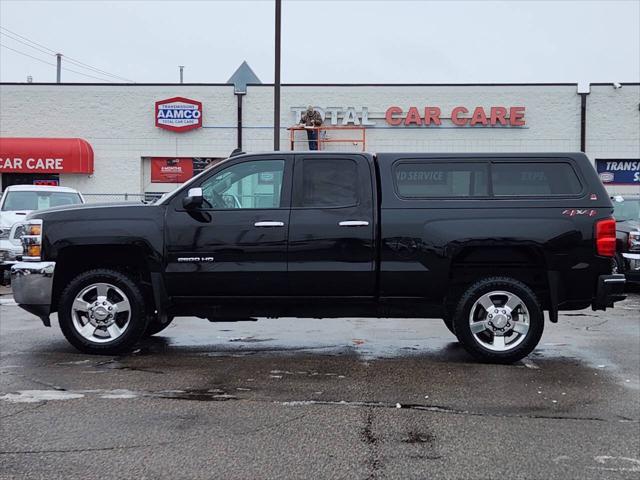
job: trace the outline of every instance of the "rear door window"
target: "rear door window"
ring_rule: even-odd
[[[298,179],[295,191],[294,202],[295,207],[311,208],[342,207],[358,205],[358,192],[359,188],[358,165],[354,160],[345,159],[319,158],[317,159],[304,159],[300,162],[302,171],[295,174]]]
[[[488,168],[486,163],[478,162],[426,162],[416,163],[403,162],[396,165],[394,171],[394,179],[398,196],[408,198],[443,197],[483,197],[488,195]]]
[[[539,196],[562,195],[576,195],[582,192],[582,185],[574,169],[568,162],[494,162],[492,166],[492,179],[493,195],[498,196]]]

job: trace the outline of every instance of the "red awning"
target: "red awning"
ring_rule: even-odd
[[[85,140],[78,138],[0,138],[0,173],[94,173],[94,154],[91,145]]]

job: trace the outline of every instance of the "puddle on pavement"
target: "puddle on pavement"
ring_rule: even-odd
[[[238,397],[231,395],[220,389],[189,389],[185,390],[180,390],[160,392],[150,395],[157,398],[181,400],[200,401],[221,401],[238,400]]]
[[[415,444],[424,443],[431,443],[434,441],[434,437],[431,434],[414,431],[409,431],[407,437],[402,440],[403,443]]]

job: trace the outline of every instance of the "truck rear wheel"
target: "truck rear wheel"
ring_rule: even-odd
[[[508,277],[490,277],[479,281],[468,288],[459,300],[453,320],[455,333],[465,349],[475,357],[482,361],[507,364],[520,360],[529,354],[537,345],[543,332],[544,318],[542,307],[534,292],[523,283]]]
[[[143,296],[133,280],[123,273],[108,269],[97,269],[81,273],[72,280],[61,294],[58,310],[58,316],[61,329],[68,341],[80,351],[92,354],[117,354],[130,350],[143,335],[148,324]]]

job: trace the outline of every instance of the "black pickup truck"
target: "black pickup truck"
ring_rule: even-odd
[[[310,317],[441,318],[467,350],[480,360],[507,363],[523,358],[535,348],[543,332],[545,309],[551,322],[558,322],[558,310],[605,309],[623,297],[624,275],[611,273],[617,235],[612,204],[589,160],[582,154],[444,154],[388,153],[376,154],[278,152],[262,154],[241,154],[205,171],[152,205],[91,205],[43,210],[28,216],[22,261],[11,269],[15,300],[22,308],[39,316],[48,327],[50,314],[56,311],[63,334],[78,349],[91,353],[125,352],[141,338],[159,332],[177,316],[195,315],[212,321],[281,316]]]

